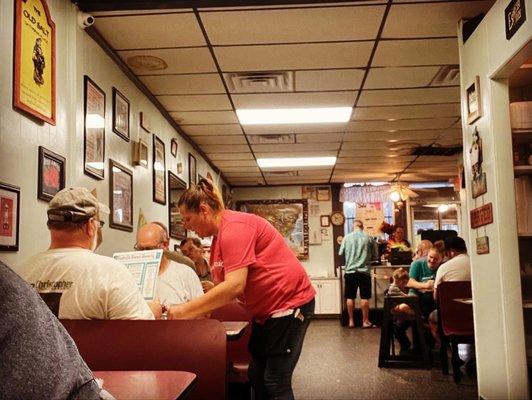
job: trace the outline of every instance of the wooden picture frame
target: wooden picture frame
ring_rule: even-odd
[[[168,223],[170,237],[177,240],[184,240],[187,236],[187,230],[186,230],[177,205],[180,197],[187,188],[186,182],[170,171],[168,171],[168,209],[169,225]]]
[[[0,182],[0,251],[18,251],[19,249],[20,198],[20,187]]]
[[[131,232],[133,231],[133,175],[132,171],[110,158],[109,163],[110,185],[109,195],[110,211],[110,227],[116,229]]]
[[[105,176],[105,92],[85,74],[84,79],[84,173],[96,179],[102,180]]]
[[[330,216],[328,215],[321,215],[320,218],[320,227],[329,227],[331,224],[330,220]]]
[[[148,169],[148,144],[141,139],[134,143],[133,156],[132,160],[134,165],[138,165]]]
[[[171,140],[171,155],[174,157],[178,156],[177,155],[178,148],[178,144],[177,139],[173,138]]]
[[[146,113],[146,112],[141,111],[139,114],[140,125],[142,129],[149,133],[151,132],[151,125],[150,120]]]
[[[482,116],[482,109],[480,89],[480,79],[478,75],[474,78],[474,82],[466,89],[466,98],[467,114],[467,120],[468,124],[471,124]]]
[[[113,106],[112,121],[113,131],[119,136],[127,142],[131,141],[130,140],[130,103],[128,99],[117,89],[113,86],[112,98]]]
[[[317,187],[316,190],[316,199],[319,201],[330,201],[331,197],[331,191],[329,187]]]
[[[56,125],[56,29],[49,9],[45,0],[15,0],[14,64],[13,69],[14,74],[13,89],[13,106],[18,109],[52,125]]]
[[[191,185],[196,185],[198,181],[197,174],[197,168],[196,159],[190,152],[188,155],[188,160],[189,164],[188,167],[189,187],[193,186]]]
[[[38,192],[37,197],[42,200],[49,202],[59,191],[65,188],[66,164],[66,159],[62,156],[43,147],[44,146],[39,146],[38,159]]]
[[[153,201],[166,206],[166,176],[165,153],[165,143],[154,134],[153,137],[152,162],[153,174],[153,183],[152,187]]]

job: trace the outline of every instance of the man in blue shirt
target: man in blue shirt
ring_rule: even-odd
[[[346,303],[349,319],[349,328],[355,328],[354,317],[355,301],[358,289],[360,288],[361,307],[363,319],[362,328],[370,328],[375,326],[369,320],[369,300],[371,297],[371,278],[369,265],[373,257],[376,257],[374,242],[370,236],[363,232],[363,223],[359,220],[355,220],[353,232],[346,235],[343,240],[339,251],[339,255],[345,255],[345,293]]]

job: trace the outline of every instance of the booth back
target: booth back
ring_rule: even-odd
[[[82,357],[93,371],[109,371],[116,370],[125,371],[176,370],[194,372],[197,376],[196,387],[190,394],[189,399],[225,399],[226,359],[226,335],[225,330],[220,321],[205,319],[203,320],[150,321],[142,320],[60,320],[74,340]]]

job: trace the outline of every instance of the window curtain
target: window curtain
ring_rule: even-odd
[[[383,186],[359,186],[345,187],[341,188],[339,198],[341,202],[368,203],[376,203],[378,202],[385,203],[389,201],[389,193],[387,193],[390,189],[390,185],[385,185]]]

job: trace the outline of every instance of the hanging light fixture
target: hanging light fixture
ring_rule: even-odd
[[[390,198],[393,202],[397,202],[401,200],[401,195],[399,191],[397,190],[393,190],[390,194],[389,196]]]

